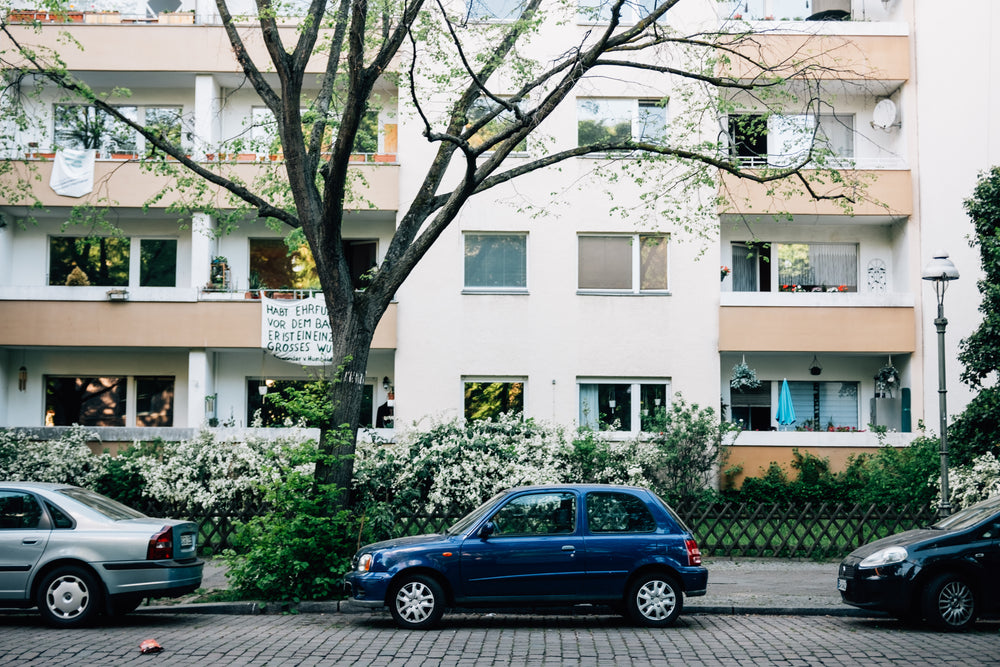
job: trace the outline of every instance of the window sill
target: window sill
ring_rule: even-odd
[[[638,292],[634,291],[614,290],[584,290],[578,289],[576,293],[580,296],[604,296],[627,297],[667,297],[672,296],[672,291],[642,291]]]
[[[528,295],[529,291],[525,288],[499,288],[495,289],[481,288],[463,288],[461,293],[464,295]]]

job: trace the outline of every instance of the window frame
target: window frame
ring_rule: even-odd
[[[601,25],[610,23],[610,10],[614,3],[607,0],[596,0],[595,4],[587,7],[601,9],[597,17],[584,16],[581,11],[582,2],[578,0],[575,15],[576,23],[582,25]],[[632,0],[624,5],[619,18],[622,25],[633,25],[645,17],[638,13],[641,8],[647,17],[651,8],[663,3],[647,0]],[[666,21],[667,13],[656,22],[663,25]]]
[[[53,283],[53,244],[56,239],[117,239],[127,241],[127,261],[114,265],[120,272],[124,266],[126,279],[124,284],[112,283],[100,284],[90,283],[90,287],[112,288],[145,289],[172,289],[177,287],[178,277],[180,244],[177,236],[161,235],[139,236],[105,236],[93,237],[64,234],[49,234],[47,238],[46,251],[47,255],[46,268],[46,286],[57,287],[67,286],[65,282],[59,283]],[[143,282],[142,257],[142,244],[148,241],[159,241],[174,242],[173,285],[148,285]],[[90,281],[90,274],[86,276]],[[68,286],[75,288],[81,286]]]
[[[577,234],[577,295],[625,295],[648,296],[669,296],[671,292],[671,233],[618,233],[582,232]],[[601,287],[581,287],[583,272],[583,262],[581,244],[582,238],[617,238],[630,239],[630,259],[631,287],[627,288]],[[643,268],[647,265],[642,259],[642,243],[644,238],[652,238],[663,239],[666,266],[664,270],[666,281],[666,288],[643,289]]]
[[[483,11],[476,13],[472,7],[477,6],[485,10],[490,3],[490,0],[470,0],[467,4],[467,17],[470,22],[495,23],[509,23],[518,20],[523,12],[525,4],[524,0],[520,0],[516,3],[512,3],[500,1],[504,4],[517,4],[518,6],[516,13],[510,12],[504,17],[498,17],[495,13]]]
[[[578,414],[578,425],[583,428],[590,428],[601,433],[629,437],[648,432],[642,430],[642,421],[650,415],[643,413],[644,408],[642,402],[643,388],[661,387],[663,392],[663,401],[661,405],[655,405],[651,407],[657,409],[661,407],[665,410],[669,409],[672,399],[672,379],[668,377],[648,377],[638,378],[581,376],[576,379]],[[629,427],[616,429],[604,428],[610,422],[602,423],[600,417],[600,387],[628,385],[627,395],[629,399]],[[585,406],[585,387],[597,386],[598,416],[596,421],[588,416],[590,406]],[[634,400],[634,396],[639,396],[639,400]]]
[[[48,412],[50,404],[49,399],[49,384],[52,379],[86,380],[117,379],[123,394],[115,405],[116,412],[120,409],[120,424],[107,424],[93,425],[94,428],[100,426],[126,428],[155,428],[140,423],[137,412],[139,381],[152,379],[172,381],[172,389],[170,394],[169,423],[158,425],[160,427],[174,427],[176,416],[177,374],[134,373],[102,374],[98,373],[80,374],[56,373],[44,373],[42,378],[45,394],[43,405],[43,425],[48,426],[57,425],[49,423]],[[71,418],[71,424],[82,420]]]
[[[852,112],[844,113],[766,113],[749,111],[729,113],[727,124],[729,148],[728,153],[731,158],[740,160],[746,168],[788,167],[799,163],[809,152],[828,151],[817,160],[826,163],[849,165],[853,163],[856,151],[856,114]],[[841,125],[849,140],[844,143],[845,152],[836,151],[837,143],[830,137],[832,133],[823,129]],[[753,146],[753,151],[741,153],[740,149]],[[805,165],[813,165],[817,162],[815,155]],[[797,133],[781,129],[800,127]],[[752,124],[759,126],[763,120],[764,128],[748,127]],[[737,133],[737,129],[747,130],[746,134]]]
[[[495,415],[476,418],[469,415],[470,406],[469,401],[469,385],[474,384],[489,385],[498,384],[511,385],[520,384],[520,411],[508,410],[523,417],[526,409],[526,396],[528,388],[528,376],[462,376],[463,416],[466,421],[477,421],[483,419],[492,419]]]
[[[529,233],[525,231],[487,231],[463,230],[462,235],[463,269],[463,294],[528,294],[529,274],[528,270],[529,262],[529,252],[528,243]],[[523,250],[523,266],[522,270],[523,280],[523,285],[481,286],[468,285],[469,271],[469,261],[468,242],[471,237],[503,237],[516,240],[521,239]]]
[[[586,145],[580,138],[580,128],[581,122],[590,118],[584,118],[583,107],[588,104],[600,105],[604,104],[629,103],[629,140],[635,142],[658,143],[658,140],[665,141],[669,125],[669,100],[666,96],[661,98],[641,97],[615,97],[581,96],[576,98],[576,106],[577,146]],[[644,137],[644,130],[648,124],[644,119],[643,109],[655,109],[662,109],[662,116],[663,124],[662,131],[655,136]],[[620,157],[621,153],[617,150],[604,153],[594,153],[581,157],[598,158],[605,158],[610,154]],[[610,114],[594,117],[604,120],[625,119],[624,113],[620,116]]]

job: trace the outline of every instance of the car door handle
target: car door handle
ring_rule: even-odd
[[[562,547],[562,551],[568,551],[566,552],[575,551],[575,546],[571,545],[565,545],[563,546]]]
[[[27,545],[34,545],[38,543],[38,539],[29,538],[25,538],[22,540],[22,544]]]

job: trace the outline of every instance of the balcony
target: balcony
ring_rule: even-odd
[[[916,324],[912,295],[899,295],[894,299],[881,295],[798,294],[738,294],[738,298],[757,297],[760,304],[732,305],[737,293],[724,293],[719,318],[719,350],[725,352],[827,352],[895,354],[911,353],[916,350]]]
[[[139,207],[168,185],[169,177],[144,172],[138,160],[113,159],[96,161],[94,177],[95,191],[85,199],[99,204],[98,199],[114,202],[118,207]],[[363,177],[352,181],[352,198],[344,204],[347,209],[370,210],[369,201],[376,210],[395,211],[399,205],[399,166],[395,164],[376,163],[373,156],[372,163],[359,161],[351,165]],[[84,203],[79,199],[57,195],[49,186],[53,164],[51,159],[27,159],[16,167],[21,176],[27,177],[29,169],[36,169],[39,180],[34,193],[45,207],[72,207]],[[271,164],[248,159],[219,165],[218,169],[221,174],[230,174],[249,184]],[[228,192],[214,187],[214,205],[222,209],[228,206]],[[181,200],[176,192],[169,192],[156,203],[156,208],[164,208]]]
[[[156,348],[203,348],[262,349],[262,323],[261,302],[256,300],[218,301],[139,302],[10,300],[0,302],[0,346]],[[396,305],[391,303],[375,331],[372,349],[395,349],[397,344]],[[136,323],[142,323],[142,335],[136,335]],[[106,290],[106,288],[65,288],[84,290]]]

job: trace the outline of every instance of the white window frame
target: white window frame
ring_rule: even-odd
[[[514,231],[485,231],[465,230],[462,234],[463,278],[463,293],[474,294],[478,293],[501,294],[527,294],[529,282],[529,253],[528,232]],[[466,251],[467,238],[472,236],[518,237],[524,240],[524,286],[500,286],[496,287],[484,286],[470,286],[466,284],[466,265],[468,258]]]
[[[854,139],[855,129],[855,113],[822,113],[820,114],[773,114],[767,117],[766,141],[767,155],[753,157],[748,160],[746,156],[737,156],[744,160],[749,168],[763,166],[766,158],[766,166],[782,168],[800,164],[812,148],[820,150],[827,149],[832,153],[824,158],[826,162],[845,167],[852,165],[855,153]],[[837,146],[823,130],[824,125],[832,127],[836,124],[846,124],[850,123],[849,135],[852,139],[843,146],[846,150],[839,152],[835,150]],[[760,116],[765,114],[750,112],[733,114],[733,116]]]
[[[525,0],[469,0],[467,5],[468,17],[470,21],[477,22],[511,22],[517,20],[523,12],[525,4]],[[503,16],[497,16],[497,13],[491,5],[501,5],[496,9],[501,9],[507,6],[512,6],[512,9]]]
[[[619,295],[670,295],[670,277],[672,264],[671,255],[671,235],[667,233],[635,233],[631,234],[589,232],[577,234],[577,268],[578,294]],[[624,289],[606,288],[583,288],[579,286],[579,279],[580,269],[579,265],[580,257],[579,247],[580,239],[586,237],[602,237],[629,238],[631,251],[631,288]],[[667,267],[667,289],[641,289],[642,270],[641,251],[641,239],[645,237],[661,237],[666,239]]]
[[[577,145],[580,146],[579,135],[579,127],[581,120],[586,120],[584,111],[587,104],[612,104],[624,102],[630,104],[630,140],[635,141],[645,141],[652,143],[665,139],[669,122],[669,103],[663,99],[642,97],[638,98],[602,97],[577,97]],[[643,109],[652,109],[654,108],[662,109],[663,123],[662,131],[658,136],[642,137],[641,132],[646,126],[642,119],[643,115]],[[615,114],[609,114],[605,116],[596,115],[593,117],[615,119]],[[591,157],[605,157],[604,153],[588,156]]]
[[[577,378],[577,407],[579,423],[581,427],[589,425],[584,423],[583,406],[584,398],[583,385],[605,385],[626,384],[630,386],[629,390],[630,404],[629,408],[631,425],[629,430],[609,430],[600,432],[611,435],[612,439],[616,437],[633,437],[641,432],[642,411],[641,398],[637,401],[634,397],[641,397],[642,386],[658,385],[664,387],[665,402],[662,407],[667,408],[671,405],[672,395],[671,389],[672,379],[668,377],[653,378],[615,377],[592,377],[582,376]],[[590,427],[599,430],[599,423],[598,428]]]
[[[506,376],[470,375],[461,377],[461,413],[464,419],[465,411],[465,389],[467,384],[472,383],[496,383],[507,384],[520,383],[522,386],[522,406],[523,404],[522,416],[526,415],[528,406],[528,397],[529,385],[527,376]]]
[[[576,16],[577,23],[586,25],[601,24],[606,24],[610,22],[610,12],[613,5],[613,0],[594,0],[590,3],[578,0]],[[663,3],[653,0],[629,0],[622,8],[620,19],[621,24],[634,24],[644,17],[636,10],[640,7],[647,17],[653,7]],[[600,7],[600,14],[596,17],[585,15],[582,10],[583,6],[588,9]],[[668,12],[656,23],[665,23]],[[593,13],[588,10],[587,14]]]

